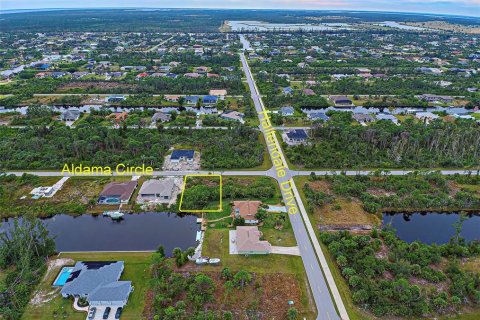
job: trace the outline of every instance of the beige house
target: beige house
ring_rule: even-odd
[[[209,95],[216,96],[221,99],[223,100],[227,94],[227,90],[225,89],[213,89],[209,91]]]
[[[258,230],[258,227],[254,226],[238,226],[236,230],[236,238],[235,240],[238,254],[268,254],[271,252],[272,248],[271,244],[267,241],[261,241],[260,238],[262,235],[261,231]]]
[[[144,182],[139,191],[137,199],[137,203],[144,203],[148,202],[153,203],[169,203],[171,200],[175,189],[175,185],[173,179],[162,179],[158,180],[156,179],[152,179]]]

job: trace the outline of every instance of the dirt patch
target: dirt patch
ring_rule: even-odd
[[[462,189],[453,181],[449,180],[447,183],[449,190],[449,196],[451,197],[455,197],[455,195]]]
[[[66,258],[58,259],[52,259],[48,261],[47,266],[47,271],[42,281],[44,283],[49,283],[49,279],[53,279],[56,275],[60,268],[67,265],[74,265],[74,260]],[[60,290],[60,288],[55,288],[51,287],[50,290],[46,290],[45,288],[37,290],[33,295],[32,300],[31,298],[30,304],[34,305],[38,305],[42,304],[47,303],[56,297]]]
[[[382,244],[379,251],[375,253],[375,257],[379,259],[382,259],[387,258],[388,254],[388,248],[382,241]]]
[[[329,182],[323,179],[315,181],[309,181],[308,184],[311,189],[316,192],[323,192],[328,194],[332,194],[332,193]]]
[[[389,192],[383,189],[379,188],[368,188],[366,192],[373,195],[378,197],[381,196],[391,196],[395,194],[395,192]]]

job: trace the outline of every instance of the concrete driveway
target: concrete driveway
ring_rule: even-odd
[[[229,230],[229,254],[238,254],[238,251],[235,240],[236,238],[236,230]]]
[[[110,320],[115,320],[115,314],[119,306],[100,306],[96,306],[96,310],[95,317],[94,316],[93,320],[103,320],[103,315],[106,308],[109,307],[111,308],[111,310],[107,319]],[[90,320],[87,314],[86,320]],[[122,318],[121,316],[120,319]]]
[[[273,246],[271,247],[272,249],[271,254],[279,254],[290,255],[301,256],[300,251],[298,246],[290,247]]]

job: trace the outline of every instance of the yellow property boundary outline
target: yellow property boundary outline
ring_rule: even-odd
[[[184,212],[190,213],[215,212],[221,212],[223,211],[222,204],[222,175],[220,174],[188,174],[184,176],[184,181],[183,185],[182,190],[179,207],[179,211]],[[188,177],[219,177],[220,183],[220,202],[219,209],[217,210],[204,210],[200,209],[194,210],[184,210],[182,209],[183,199],[186,188],[186,182]]]

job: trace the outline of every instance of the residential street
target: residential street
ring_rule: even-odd
[[[297,243],[299,248],[306,273],[317,309],[317,319],[349,319],[348,315],[326,261],[301,200],[297,191],[295,194],[295,199],[302,214],[289,214],[289,216]],[[261,124],[265,114],[265,109],[244,54],[242,52],[240,56],[242,64],[247,80],[253,101]],[[296,191],[290,170],[287,168],[285,176],[277,179],[280,184],[290,181],[292,188]],[[275,135],[273,135],[275,142],[276,148],[280,154],[283,164],[287,167],[287,163],[282,151],[279,143]],[[285,204],[289,196],[285,190],[281,188]],[[262,125],[259,126],[267,142],[267,134]],[[241,41],[245,43],[244,35],[240,35]],[[272,170],[272,176],[276,177],[275,173]],[[338,314],[335,306],[339,310],[340,318]],[[323,266],[320,268],[319,260]],[[330,295],[329,287],[333,294]],[[272,152],[270,155],[273,161]],[[322,267],[324,271],[322,274]]]

